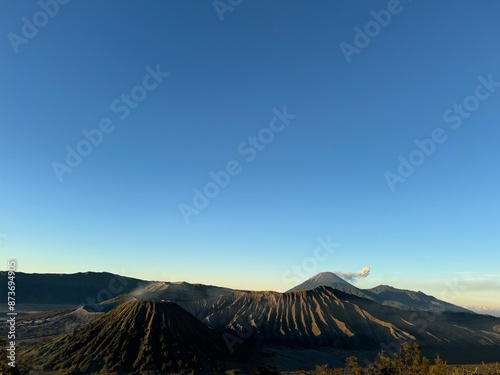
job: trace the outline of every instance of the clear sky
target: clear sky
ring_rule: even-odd
[[[356,272],[368,265],[371,274],[355,282],[360,288],[382,284],[423,291],[457,304],[500,308],[500,200],[500,145],[500,55],[498,47],[500,3],[492,0],[479,2],[433,1],[240,1],[155,1],[144,2],[48,1],[5,1],[0,4],[0,247],[3,261],[16,257],[21,272],[49,272],[108,271],[145,279],[197,282],[239,288],[285,290],[320,271]],[[339,246],[317,252],[318,238],[329,238]]]

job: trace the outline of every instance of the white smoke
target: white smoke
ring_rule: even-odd
[[[357,279],[364,278],[368,276],[370,272],[370,267],[365,267],[360,270],[361,271],[355,272],[334,272],[336,275],[348,281],[354,281]]]

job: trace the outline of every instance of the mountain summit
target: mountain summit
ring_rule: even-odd
[[[366,298],[370,298],[359,289],[335,274],[331,272],[321,272],[287,291],[288,292],[301,291],[312,290],[316,288],[321,286],[325,286],[340,290],[347,293]]]

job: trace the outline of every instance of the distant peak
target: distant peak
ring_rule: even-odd
[[[321,272],[317,274],[314,276],[313,277],[330,276],[334,276],[338,277],[334,273],[329,271],[324,271],[326,272]]]
[[[318,277],[334,277],[340,279],[340,277],[335,274],[334,273],[329,271],[324,271],[326,272],[320,272],[313,276],[313,278]]]
[[[325,271],[327,272],[321,272],[310,278],[298,285],[287,291],[311,290],[316,288],[320,286],[327,286],[333,288],[355,288],[351,284],[335,274],[336,273]]]
[[[310,278],[309,280],[314,280],[331,281],[343,283],[348,284],[348,282],[334,273],[332,272],[326,271],[328,272],[321,272]]]

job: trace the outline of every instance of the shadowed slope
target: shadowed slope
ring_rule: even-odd
[[[380,347],[380,343],[391,343],[409,340],[416,340],[425,345],[429,346],[454,348],[472,346],[500,346],[500,335],[498,330],[500,319],[476,314],[458,313],[434,313],[419,311],[401,310],[331,288],[322,286],[310,291],[284,293],[268,292],[237,292],[214,301],[203,301],[183,304],[187,310],[204,322],[218,330],[232,329],[238,332],[252,330],[254,339],[262,342],[289,345],[323,345],[347,347]]]
[[[418,292],[409,290],[399,289],[386,285],[380,285],[374,288],[363,290],[364,293],[374,300],[385,305],[391,306],[402,309],[415,309],[431,311],[442,311],[465,312],[472,313],[472,311],[466,309],[443,301],[419,291]]]
[[[481,347],[500,347],[500,318],[472,313],[462,312],[434,312],[418,310],[402,310],[335,290],[331,290],[336,296],[354,303],[362,309],[370,312],[373,316],[388,322],[415,337],[420,344],[427,347],[470,348],[474,346]]]
[[[103,301],[119,294],[131,291],[146,283],[142,280],[126,277],[105,272],[90,272],[70,274],[33,274],[18,272],[16,274],[16,290],[23,296],[22,303],[27,304],[68,304],[75,305],[87,303],[92,303]],[[7,283],[1,283],[0,288],[2,295],[6,295],[7,291]],[[0,279],[6,280],[7,276],[5,271],[0,271]]]
[[[33,363],[42,365],[44,370],[65,370],[71,373],[143,374],[157,374],[171,371],[190,370],[209,372],[220,367],[224,356],[224,343],[221,338],[178,305],[169,302],[129,301],[75,332],[53,339],[28,350],[27,356],[33,358]]]
[[[182,305],[201,320],[218,330],[231,329],[238,331],[246,330],[245,326],[257,328],[255,338],[268,343],[296,345],[372,346],[382,341],[392,341],[402,339],[414,339],[414,337],[381,319],[375,317],[355,304],[337,297],[331,288],[320,287],[313,290],[287,293],[267,292],[236,292],[231,295],[224,296],[215,301],[202,301]]]

